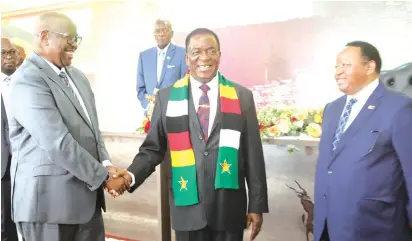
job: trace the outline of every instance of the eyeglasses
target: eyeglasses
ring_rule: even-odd
[[[18,51],[15,49],[11,49],[8,51],[7,51],[3,49],[1,51],[1,56],[2,58],[6,58],[9,54],[12,57],[17,56]]]
[[[60,36],[58,37],[65,38],[70,45],[74,45],[75,44],[79,46],[82,40],[82,37],[80,36],[70,36],[70,34],[65,33],[55,32],[47,30],[44,31],[51,33]]]

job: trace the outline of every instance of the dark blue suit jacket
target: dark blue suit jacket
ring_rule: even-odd
[[[181,47],[174,45],[171,42],[167,51],[160,79],[160,81],[157,80],[157,47],[150,48],[140,53],[138,64],[137,86],[136,88],[137,92],[137,96],[141,104],[144,109],[148,106],[148,102],[145,98],[146,94],[152,95],[155,88],[159,89],[167,87],[173,84],[178,80],[184,77],[187,70],[187,66],[185,60],[185,49]]]
[[[315,224],[314,240],[319,241],[324,228],[325,219],[327,222],[329,235],[331,240],[336,241],[409,241],[408,234],[408,223],[412,223],[412,203],[407,199],[412,200],[412,99],[399,93],[391,92],[380,83],[372,94],[359,114],[343,135],[336,150],[332,152],[332,144],[341,114],[346,103],[346,95],[330,103],[325,107],[323,125],[323,132],[320,142],[315,182]]]

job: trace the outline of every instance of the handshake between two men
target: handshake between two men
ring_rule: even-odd
[[[132,178],[131,176],[126,169],[124,169],[114,166],[107,166],[108,172],[109,177],[105,183],[104,186],[105,191],[109,193],[112,197],[116,197],[123,194],[125,191],[129,189],[131,184],[132,184]]]

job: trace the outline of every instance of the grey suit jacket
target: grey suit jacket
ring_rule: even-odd
[[[7,116],[3,100],[3,98],[1,95],[1,177],[2,179],[5,175],[9,161],[10,152],[9,150],[9,146],[7,142],[7,136],[9,133]]]
[[[39,222],[65,224],[76,224],[85,223],[91,219],[97,203],[104,208],[104,198],[102,184],[107,176],[107,170],[100,162],[105,159],[110,160],[99,130],[94,97],[86,77],[78,70],[73,67],[68,67],[67,71],[80,93],[91,119],[91,125],[80,105],[75,99],[73,94],[56,73],[41,57],[34,52],[15,73],[12,80],[11,103],[11,110],[13,116],[9,117],[10,137],[13,153],[11,168],[12,194],[12,206],[13,218],[15,222]]]
[[[215,120],[208,141],[204,141],[193,101],[190,92],[189,99],[189,128],[191,141],[195,155],[197,172],[198,192],[200,203],[195,205],[180,207],[175,206],[172,188],[172,175],[170,165],[170,152],[168,148],[166,113],[171,87],[160,90],[157,94],[150,131],[128,170],[134,174],[136,183],[130,191],[134,191],[155,170],[155,166],[165,160],[169,170],[168,174],[169,184],[169,199],[171,210],[172,227],[176,230],[183,231],[191,231],[201,229],[207,225],[215,230],[241,232],[245,226],[245,218],[248,213],[268,213],[268,202],[266,176],[264,159],[252,91],[235,83],[235,88],[238,95],[242,112],[242,123],[238,123],[244,127],[241,136],[239,151],[239,183],[240,189],[236,190],[222,189],[215,190],[214,183],[219,142],[219,135],[222,121],[219,101]],[[247,196],[245,181],[247,182],[248,192]]]

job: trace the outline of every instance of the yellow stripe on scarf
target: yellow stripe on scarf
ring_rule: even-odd
[[[171,151],[172,168],[173,167],[183,167],[188,166],[195,165],[195,158],[194,153],[192,149],[187,149],[189,150],[177,151]]]
[[[220,96],[223,97],[230,99],[237,100],[238,98],[235,88],[230,86],[227,86],[220,84]]]

